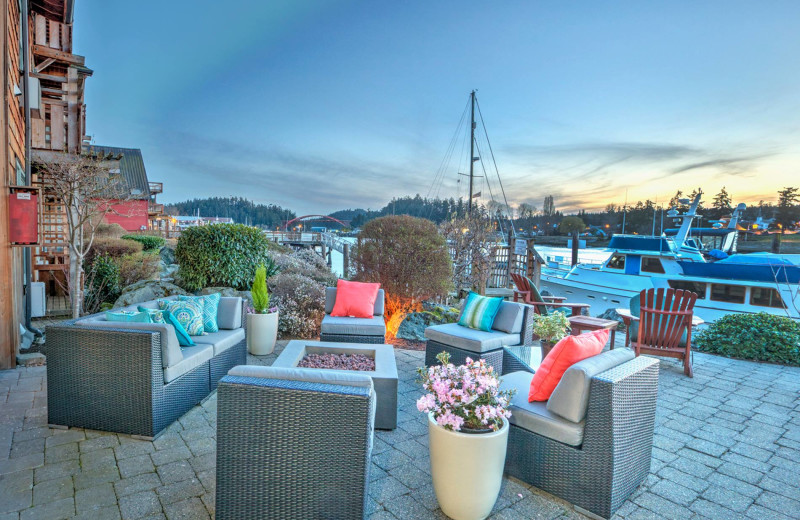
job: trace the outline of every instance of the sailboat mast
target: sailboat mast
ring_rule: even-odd
[[[469,169],[470,167],[469,176],[469,189],[468,210],[468,214],[472,215],[474,181],[474,165],[475,159],[474,155],[475,133],[476,126],[475,117],[475,91],[473,90],[470,95],[471,107],[471,129],[470,148]]]

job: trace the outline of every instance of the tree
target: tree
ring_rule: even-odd
[[[491,238],[494,233],[494,225],[488,215],[475,211],[473,215],[460,218],[454,218],[441,224],[440,231],[445,238],[452,252],[453,268],[453,282],[457,290],[470,289],[483,294],[490,275],[497,247]]]
[[[566,234],[574,235],[583,231],[587,228],[584,222],[581,218],[573,216],[566,216],[560,223],[558,227],[559,231]]]
[[[356,271],[355,280],[380,283],[386,294],[387,329],[391,334],[395,334],[406,312],[420,310],[422,301],[432,298],[445,296],[452,286],[452,265],[446,241],[430,220],[403,215],[376,218],[366,223],[358,237],[358,242],[353,252],[353,260]]]
[[[518,215],[520,219],[532,218],[536,214],[537,208],[531,204],[527,203],[520,203],[518,207]]]
[[[123,207],[122,203],[131,199],[130,187],[119,172],[119,162],[88,152],[78,155],[63,155],[57,161],[42,163],[38,165],[40,179],[50,193],[56,196],[63,204],[66,212],[67,232],[67,239],[69,251],[69,271],[67,279],[67,287],[70,297],[73,318],[78,318],[83,310],[84,286],[84,260],[92,248],[98,226],[102,224],[104,217],[110,213],[119,213],[118,208]]]
[[[708,217],[718,219],[731,212],[732,208],[731,204],[732,200],[725,187],[723,186],[719,193],[715,195],[712,201],[712,211],[710,211]]]
[[[800,199],[800,195],[798,195],[798,188],[794,187],[787,187],[778,192],[779,197],[776,218],[776,222],[779,226],[782,234],[788,228],[796,226],[796,222],[800,219],[800,207],[797,206]]]
[[[555,210],[554,199],[552,195],[547,195],[544,199],[542,213],[545,216],[551,216],[555,215],[556,211]]]

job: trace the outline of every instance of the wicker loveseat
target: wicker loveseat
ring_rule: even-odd
[[[608,520],[650,473],[658,381],[658,361],[652,358],[638,357],[629,349],[615,349],[577,363],[569,368],[547,402],[527,402],[532,373],[520,371],[504,375],[501,388],[517,390],[510,407],[512,413],[505,469],[508,474],[571,502],[577,509]]]
[[[336,287],[326,287],[325,313],[321,325],[321,341],[353,343],[364,343],[381,344],[385,343],[386,326],[384,320],[384,304],[385,294],[383,289],[379,289],[374,306],[374,316],[370,318],[336,317],[331,315],[335,304],[337,291]]]
[[[509,359],[503,347],[519,345],[530,345],[533,341],[532,323],[534,312],[532,305],[503,301],[495,318],[490,332],[468,328],[455,323],[431,326],[426,328],[424,334],[427,340],[426,347],[426,366],[439,364],[435,357],[443,351],[447,351],[453,364],[463,364],[468,356],[473,359],[485,359],[488,364],[492,366],[499,375],[504,371],[504,359]]]
[[[370,377],[364,374],[332,371],[255,366],[235,366],[220,382],[217,407],[216,518],[220,520],[279,519],[358,519],[366,517],[371,449],[373,438],[376,397]]]
[[[220,331],[203,336],[192,336],[196,346],[180,347],[173,325],[166,324],[107,322],[103,313],[48,326],[45,349],[47,359],[48,423],[52,425],[78,427],[136,435],[150,438],[154,437],[208,395],[230,368],[246,362],[246,344],[242,316],[242,299],[237,297],[222,297],[217,315]],[[131,306],[121,310],[135,310],[139,306],[157,309],[157,301],[151,301]]]

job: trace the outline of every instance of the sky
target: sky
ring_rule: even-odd
[[[512,205],[526,202],[540,208],[545,195],[553,195],[558,210],[601,209],[610,203],[648,199],[664,202],[679,189],[687,192],[701,186],[709,199],[724,186],[736,202],[775,201],[778,188],[800,185],[800,30],[800,1],[545,2],[274,0],[187,0],[119,2],[76,0],[74,49],[95,72],[86,84],[87,126],[95,144],[141,148],[150,180],[165,182],[160,201],[175,202],[195,197],[240,196],[261,203],[274,203],[303,214],[323,214],[346,208],[380,208],[393,197],[418,194],[457,197],[466,193],[462,177],[467,159],[459,139],[452,161],[438,174],[472,89],[476,89],[505,195]],[[501,193],[493,175],[476,180],[483,202]],[[483,145],[479,165],[490,165],[491,158]]]

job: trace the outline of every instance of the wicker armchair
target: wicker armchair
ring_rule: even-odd
[[[658,384],[658,361],[651,358],[638,357],[596,374],[589,379],[589,391],[584,420],[572,426],[582,426],[582,437],[579,441],[562,438],[562,442],[519,426],[512,416],[506,461],[506,473],[571,502],[579,510],[601,518],[611,518],[615,512],[646,478],[650,471]],[[542,414],[565,422],[548,408]],[[506,382],[520,376],[521,372],[506,376]],[[620,348],[609,354],[618,357]],[[528,395],[527,388],[517,390]],[[531,403],[541,406],[545,403]],[[575,432],[567,431],[567,436]]]
[[[241,366],[233,368],[218,385],[216,491],[216,518],[220,520],[265,518],[286,519],[310,519],[315,518],[352,519],[365,517],[374,416],[375,396],[370,378],[362,374],[336,374],[331,372],[270,367]]]

